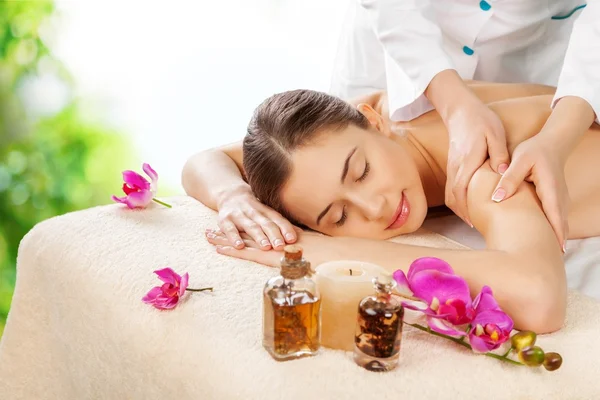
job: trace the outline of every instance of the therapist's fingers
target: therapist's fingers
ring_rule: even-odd
[[[499,202],[509,198],[515,193],[520,185],[530,174],[533,166],[531,163],[516,157],[504,173],[492,194],[492,201]]]
[[[536,192],[542,204],[544,212],[554,231],[563,252],[566,251],[566,241],[568,238],[569,227],[568,222],[568,213],[569,197],[564,175],[560,173],[553,173],[550,168],[536,171],[534,182],[536,186]]]
[[[568,236],[568,231],[567,204],[567,200],[558,195],[557,194],[556,185],[552,185],[547,189],[542,187],[536,186],[538,195],[542,204],[544,212],[554,231],[563,252],[566,252],[566,240]]]
[[[455,199],[454,210],[469,226],[473,227],[473,225],[469,218],[467,200],[467,193],[469,184],[475,172],[483,164],[477,158],[471,157],[470,159],[465,161],[459,168],[456,176],[454,186],[452,190]]]
[[[493,170],[501,174],[505,173],[508,168],[510,161],[510,156],[508,151],[504,129],[502,128],[488,134],[486,136],[490,160],[490,164]]]

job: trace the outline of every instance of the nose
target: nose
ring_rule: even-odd
[[[385,199],[383,195],[377,194],[373,194],[358,192],[356,192],[348,195],[350,201],[368,220],[373,221],[380,219],[384,216],[385,204]]]

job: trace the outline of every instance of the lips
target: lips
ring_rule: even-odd
[[[386,229],[389,230],[393,229],[397,229],[404,225],[409,217],[410,211],[410,205],[407,198],[403,192],[398,206],[395,212],[392,217],[390,224]]]

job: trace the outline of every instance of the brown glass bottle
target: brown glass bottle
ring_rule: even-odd
[[[275,360],[281,361],[314,355],[318,353],[320,347],[321,331],[320,311],[321,299],[316,284],[310,277],[310,263],[302,257],[302,249],[298,246],[293,245],[284,247],[284,255],[281,261],[281,275],[269,279],[264,288],[263,295],[263,346]]]
[[[380,276],[373,279],[376,294],[365,298],[359,303],[355,338],[354,359],[357,364],[371,371],[388,371],[394,369],[398,363],[400,350],[404,310],[399,301],[392,297],[392,291],[397,284],[390,276]]]

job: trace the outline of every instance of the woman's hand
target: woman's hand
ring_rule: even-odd
[[[264,250],[276,249],[281,250],[288,243],[294,243],[297,238],[297,234],[292,224],[279,213],[259,202],[249,189],[227,195],[220,203],[218,209],[218,226],[228,240],[227,244],[238,249],[244,248],[245,244],[239,233],[244,232],[257,246],[256,248]]]
[[[483,164],[489,156],[491,165],[494,170],[501,173],[507,169],[510,158],[507,148],[504,128],[501,121],[497,115],[478,99],[474,98],[465,102],[449,114],[446,123],[449,134],[450,143],[448,155],[447,176],[445,195],[446,205],[451,209],[468,224],[472,226],[468,213],[467,204],[467,189],[470,181],[474,174]]]
[[[245,247],[241,249],[235,248],[231,246],[227,237],[222,232],[208,229],[206,233],[207,240],[216,247],[218,253],[254,262],[273,267],[278,267],[283,253],[279,250],[263,251],[256,241],[246,234],[240,234],[244,241]],[[303,248],[304,257],[311,262],[312,266],[314,267],[324,262],[339,259],[343,254],[344,249],[337,245],[340,243],[334,238],[317,233],[309,232],[304,232],[298,229],[297,231],[298,239],[297,243]]]
[[[539,134],[519,144],[513,153],[511,164],[500,180],[493,193],[492,200],[499,202],[512,196],[524,180],[534,183],[537,194],[542,204],[544,212],[552,227],[564,252],[566,248],[566,241],[568,237],[568,208],[569,196],[564,174],[565,157],[561,149],[546,141],[543,135]]]

